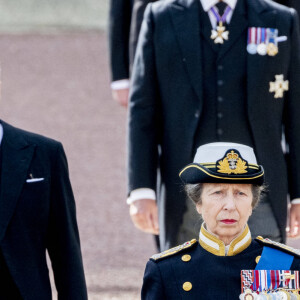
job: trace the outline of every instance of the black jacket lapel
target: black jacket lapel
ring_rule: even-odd
[[[251,119],[251,115],[256,114],[250,110],[256,110],[257,108],[255,102],[260,99],[259,95],[265,94],[264,89],[269,88],[262,85],[261,82],[264,82],[265,71],[267,62],[272,62],[270,57],[257,54],[253,55],[249,54],[247,56],[247,85],[248,107],[248,111],[249,119]],[[248,4],[248,15],[249,27],[277,28],[276,21],[276,11],[268,8],[263,0],[258,0],[254,1],[250,0],[247,0]]]
[[[201,43],[200,35],[199,14],[199,5],[198,0],[178,0],[178,2],[173,4],[170,8],[171,17],[173,22],[174,27],[177,38],[182,55],[182,59],[186,66],[191,82],[198,97],[202,100],[202,84]]]
[[[235,9],[233,13],[232,18],[230,24],[226,26],[226,30],[230,31],[229,32],[229,39],[226,41],[220,46],[220,50],[219,54],[218,59],[222,58],[231,48],[239,39],[246,29],[248,24],[247,15],[246,0],[239,0]]]
[[[23,186],[26,181],[28,169],[35,149],[35,145],[30,145],[23,138],[23,136],[15,134],[13,127],[3,122],[1,122],[3,126],[4,135],[1,143],[2,151],[1,189],[0,196],[0,244],[4,236],[6,229],[13,214],[15,207]]]

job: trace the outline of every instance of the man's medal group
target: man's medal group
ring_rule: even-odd
[[[248,32],[247,49],[248,53],[254,55],[254,54],[258,54],[262,56],[268,55],[271,56],[276,56],[278,53],[278,43],[281,42],[288,40],[286,36],[278,36],[278,29],[272,28],[250,27],[249,29],[248,27]]]

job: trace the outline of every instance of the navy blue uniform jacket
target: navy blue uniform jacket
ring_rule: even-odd
[[[256,240],[253,240],[249,247],[242,252],[234,256],[217,256],[203,249],[198,242],[192,246],[176,254],[157,261],[150,259],[146,267],[142,292],[142,300],[181,300],[185,299],[194,300],[211,300],[215,299],[228,300],[238,299],[241,292],[241,278],[240,276],[241,270],[253,270],[256,266],[255,258],[261,255],[264,246]],[[290,270],[300,270],[300,259],[295,257]],[[183,286],[184,282],[190,282],[193,288],[189,291],[184,291]],[[181,260],[182,256],[187,254],[191,255],[191,259],[188,263]]]

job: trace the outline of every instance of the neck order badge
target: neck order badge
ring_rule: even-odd
[[[213,7],[210,9],[217,21],[218,25],[215,30],[214,28],[211,33],[211,39],[213,39],[215,44],[223,44],[224,42],[224,40],[228,40],[229,32],[230,31],[226,31],[226,29],[224,25],[225,22],[226,24],[226,19],[231,9],[229,6],[227,6],[222,16],[220,16],[219,12],[216,11],[215,7]]]

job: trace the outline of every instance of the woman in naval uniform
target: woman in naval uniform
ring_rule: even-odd
[[[226,299],[230,300],[237,299],[300,299],[299,288],[300,251],[272,241],[259,237],[252,239],[247,223],[248,219],[258,202],[263,189],[264,175],[263,167],[258,165],[252,148],[241,144],[225,143],[213,143],[199,147],[193,162],[185,167],[179,174],[184,183],[188,195],[195,204],[196,209],[204,221],[200,230],[199,241],[194,240],[151,257],[146,266],[142,291],[142,300],[181,299]]]

